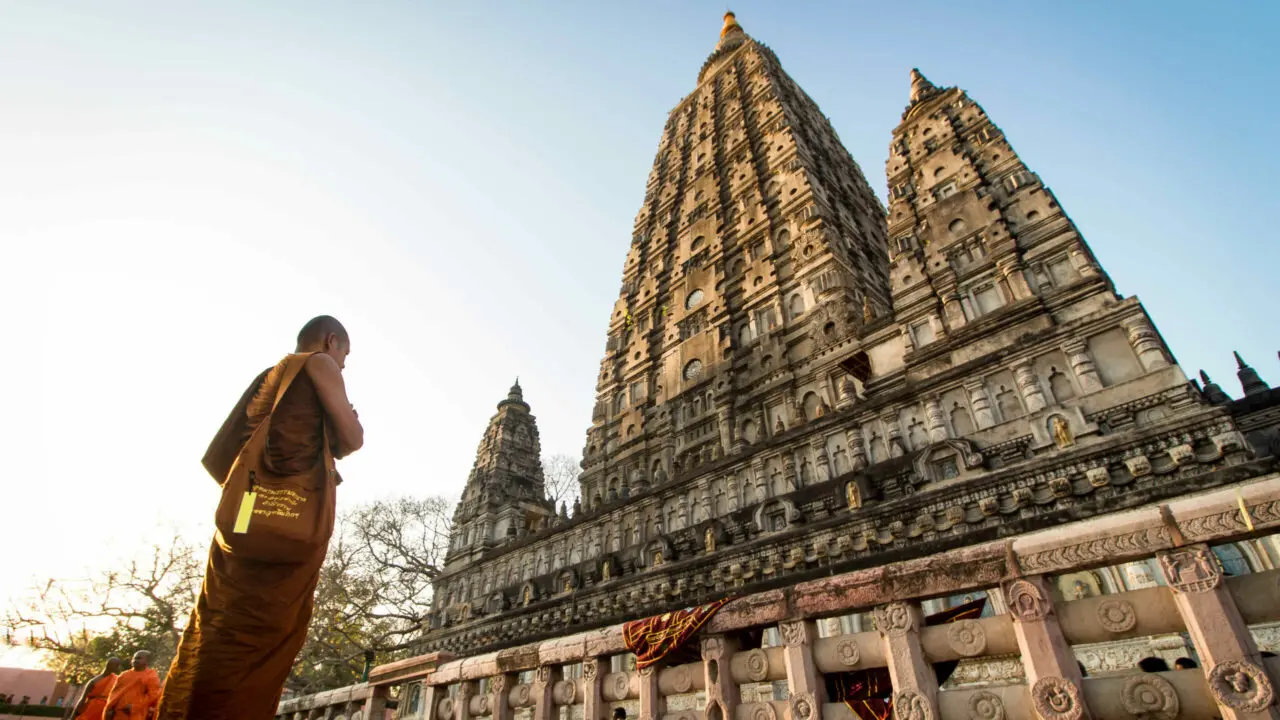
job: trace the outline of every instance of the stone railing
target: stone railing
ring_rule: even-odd
[[[1280,661],[1262,658],[1250,628],[1280,622],[1280,569],[1228,578],[1209,546],[1247,540],[1280,531],[1280,475],[1029,534],[753,594],[728,603],[702,630],[700,661],[635,672],[620,671],[625,650],[620,625],[464,659],[430,656],[376,669],[368,707],[373,710],[393,685],[401,685],[397,718],[431,720],[606,719],[612,706],[637,706],[640,720],[854,720],[851,710],[827,697],[828,674],[885,667],[893,682],[896,720],[1161,720],[1280,718],[1274,699]],[[1083,677],[1076,653],[1081,647],[1177,633],[1188,633],[1204,669]],[[1154,558],[1165,578],[1162,586],[1073,600],[1055,600],[1055,576]],[[939,626],[924,626],[922,601],[985,593],[998,614]],[[1014,662],[1020,669],[996,682],[937,683],[933,662]],[[870,613],[876,630],[823,637],[818,628],[831,618]]]

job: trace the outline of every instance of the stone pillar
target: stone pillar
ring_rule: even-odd
[[[1145,317],[1138,317],[1125,325],[1128,334],[1128,338],[1144,369],[1149,372],[1165,367],[1170,364],[1162,348],[1158,337],[1150,324]]]
[[[1103,385],[1094,362],[1089,353],[1087,342],[1081,339],[1071,339],[1062,344],[1062,349],[1082,389],[1083,394],[1088,394],[1102,389]]]
[[[830,463],[827,452],[827,438],[824,436],[818,436],[811,439],[810,444],[810,448],[815,458],[815,464],[814,483],[820,483],[828,481],[831,477],[831,472]]]
[[[752,460],[750,467],[750,472],[753,482],[755,490],[755,495],[757,502],[763,501],[764,499],[772,496],[772,489],[769,484],[764,461],[761,457],[757,457]]]
[[[660,720],[666,712],[665,698],[662,694],[659,685],[659,680],[656,666],[651,665],[638,671],[639,679],[639,693],[640,711],[639,720]],[[533,720],[540,720],[538,717]]]
[[[931,443],[936,443],[946,441],[948,436],[944,415],[939,399],[935,397],[925,401],[925,408],[929,439]]]
[[[740,687],[733,679],[730,666],[733,655],[738,649],[737,641],[725,636],[709,636],[702,639],[702,654],[705,676],[706,708],[703,716],[708,720],[735,720],[737,707],[740,703]]]
[[[851,457],[852,466],[853,470],[860,470],[866,467],[868,463],[866,452],[864,445],[862,431],[860,425],[854,425],[846,430],[846,439]]]
[[[968,394],[973,411],[975,423],[980,430],[994,426],[995,420],[987,390],[980,379],[974,379],[964,383],[964,387]]]
[[[1097,268],[1089,258],[1082,246],[1077,243],[1069,253],[1070,260],[1077,271],[1082,277],[1090,277],[1096,275],[1098,271]]]
[[[1032,291],[1026,278],[1021,260],[1015,256],[1008,256],[997,261],[997,266],[1007,283],[1014,301],[1021,300],[1032,296]]]
[[[439,686],[425,685],[423,689],[423,704],[425,720],[436,720],[439,702],[447,695],[445,686]],[[371,715],[367,705],[363,716],[364,720],[382,720],[385,708],[378,710],[376,715]],[[380,690],[385,693],[388,689],[383,687],[373,687],[371,691],[371,699]],[[385,707],[385,694],[382,703]]]
[[[1016,383],[1029,413],[1033,414],[1047,407],[1047,401],[1031,360],[1022,360],[1012,367]]]
[[[596,657],[589,657],[583,659],[583,694],[584,720],[606,720],[606,706],[602,694],[603,679],[610,669],[607,659]]]
[[[938,718],[937,699],[938,687],[937,678],[930,663],[926,660],[919,636],[923,623],[923,616],[918,605],[914,603],[894,602],[874,609],[874,620],[885,647],[885,655],[894,693],[893,700],[896,717],[905,718],[909,717]]]
[[[1088,720],[1092,717],[1082,695],[1082,679],[1076,659],[1063,635],[1052,606],[1048,584],[1041,575],[1014,580],[1004,585],[1002,594],[1013,618],[1013,625],[1034,708],[1043,720]]]
[[[721,446],[725,454],[728,454],[736,449],[734,439],[735,435],[732,423],[732,415],[730,406],[727,405],[717,408],[717,420]]]
[[[1257,647],[1225,583],[1218,559],[1206,545],[1196,544],[1157,553],[1159,564],[1180,615],[1204,664],[1210,690],[1224,720],[1280,719],[1280,710],[1275,705],[1275,688],[1263,667]]]
[[[889,455],[893,457],[900,457],[905,453],[901,436],[902,432],[897,407],[890,407],[881,412],[880,419],[886,429],[886,439]]]
[[[491,716],[490,720],[513,720],[513,711],[509,704],[508,697],[511,687],[515,684],[516,676],[509,674],[500,674],[491,677],[489,684]],[[426,720],[432,720],[429,715]]]
[[[470,707],[470,700],[477,691],[477,684],[473,681],[465,681],[460,683],[457,693],[454,697],[452,703],[453,714],[452,715],[452,720],[471,720]]]
[[[779,628],[784,644],[784,658],[790,692],[790,720],[821,720],[823,706],[826,701],[825,685],[822,674],[818,671],[813,653],[817,632],[815,623],[806,619],[780,623]]]
[[[953,329],[957,329],[964,326],[967,322],[960,296],[958,292],[953,289],[945,293],[941,294],[945,319],[948,325]]]
[[[947,335],[947,329],[940,316],[935,313],[929,315],[928,319],[934,334],[935,341],[944,339]]]
[[[554,687],[561,674],[559,666],[544,666],[537,667],[532,685],[532,693],[534,701],[532,720],[552,720],[557,717],[553,696]]]

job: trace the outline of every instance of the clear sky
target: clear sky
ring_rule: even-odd
[[[343,465],[342,503],[401,493],[456,495],[464,483],[485,423],[517,374],[540,424],[544,452],[578,454],[590,419],[595,379],[631,229],[666,113],[694,87],[697,71],[716,41],[724,4],[697,2],[322,2],[65,2],[0,3],[0,295],[12,342],[3,354],[4,521],[0,525],[0,598],[38,579],[80,574],[85,564],[122,555],[174,525],[204,543],[217,489],[197,464],[205,445],[248,381],[287,352],[298,327],[313,314],[332,313],[349,325],[355,343],[346,374],[351,396],[366,426],[366,448]],[[882,198],[889,136],[908,100],[908,70],[917,65],[934,83],[966,88],[1057,195],[1124,294],[1139,294],[1185,370],[1204,368],[1237,394],[1230,350],[1239,349],[1269,381],[1279,381],[1276,272],[1277,54],[1280,3],[1107,2],[1060,3],[739,2],[732,6],[748,33],[769,45],[828,116]]]

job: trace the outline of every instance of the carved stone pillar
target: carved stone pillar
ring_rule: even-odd
[[[1097,268],[1079,244],[1078,244],[1070,251],[1069,256],[1073,266],[1082,277],[1088,277],[1096,275],[1098,271]]]
[[[1048,404],[1031,360],[1023,360],[1013,366],[1015,381],[1029,413],[1035,413],[1045,408]]]
[[[895,716],[902,718],[938,718],[937,699],[938,687],[936,675],[925,657],[919,636],[923,623],[923,616],[918,605],[914,603],[894,602],[874,609],[874,620],[885,647],[885,655],[894,693]]]
[[[1157,553],[1159,564],[1183,621],[1204,664],[1210,690],[1219,707],[1223,720],[1250,720],[1256,718],[1280,719],[1280,710],[1275,705],[1275,688],[1263,667],[1255,642],[1224,582],[1223,573],[1216,556],[1206,545],[1196,544]]]
[[[1144,316],[1128,322],[1125,327],[1128,334],[1128,338],[1144,369],[1149,372],[1165,367],[1170,364],[1162,348],[1158,337],[1155,331]]]
[[[1034,707],[1043,720],[1088,720],[1091,716],[1082,695],[1082,678],[1074,655],[1064,638],[1052,605],[1048,584],[1041,575],[1012,580],[1002,588],[1005,602],[1014,620],[1013,625]]]
[[[706,706],[704,717],[708,720],[734,720],[740,700],[740,688],[731,676],[730,665],[734,654],[738,649],[737,641],[728,637],[719,635],[702,638],[702,654],[705,676]]]
[[[639,720],[660,720],[666,712],[665,698],[660,691],[657,667],[650,666],[638,671],[639,677],[639,693],[640,711]]]
[[[882,411],[880,418],[886,429],[886,435],[889,453],[891,457],[899,457],[905,454],[902,439],[902,431],[900,423],[898,410],[895,406]]]
[[[1103,385],[1094,362],[1089,352],[1087,343],[1081,339],[1073,339],[1063,343],[1062,349],[1085,395],[1102,389]]]
[[[589,657],[583,659],[583,692],[584,720],[607,720],[607,706],[603,698],[602,689],[604,678],[609,671],[609,665],[606,659],[595,657]]]
[[[953,330],[962,327],[967,323],[967,319],[964,313],[961,297],[958,292],[953,290],[942,295],[944,314],[947,325]]]
[[[560,666],[544,666],[536,667],[532,689],[532,693],[534,701],[533,720],[553,720],[558,717],[554,704],[553,693],[555,683],[561,679],[561,673]]]
[[[755,496],[758,502],[772,496],[772,490],[768,481],[766,470],[763,459],[758,457],[752,460],[750,467],[750,471],[755,490]]]
[[[931,398],[925,401],[925,408],[929,439],[931,443],[936,443],[946,441],[948,437],[944,414],[938,398]]]
[[[851,457],[852,467],[855,471],[860,470],[866,467],[868,462],[863,440],[862,430],[860,425],[855,425],[846,430],[846,438]]]
[[[1021,260],[1015,256],[1008,256],[997,261],[997,267],[999,271],[1006,280],[1014,301],[1022,300],[1033,295],[1032,291],[1026,278]]]
[[[477,693],[477,683],[474,681],[464,681],[459,684],[459,688],[453,703],[453,720],[470,720],[471,716],[470,707],[471,698]]]
[[[837,403],[837,408],[843,410],[851,407],[855,404],[857,399],[856,388],[853,381],[850,377],[846,376],[841,381],[839,387],[839,393]]]
[[[783,456],[783,472],[787,491],[793,491],[799,486],[796,471],[796,464],[792,452],[788,451]]]
[[[909,327],[903,326],[900,332],[905,353],[909,353],[915,350],[915,346]]]
[[[491,716],[489,720],[512,720],[513,712],[508,700],[510,689],[515,683],[515,676],[510,674],[500,674],[491,677],[489,683]],[[429,713],[426,717],[430,720],[431,716]]]
[[[831,476],[830,462],[828,457],[825,436],[811,438],[810,447],[815,459],[815,473],[814,482],[819,483],[825,482],[829,480]]]
[[[735,434],[733,431],[731,407],[726,405],[718,408],[717,413],[718,428],[720,437],[720,441],[723,451],[727,454],[735,450],[734,441]]]
[[[980,379],[975,379],[964,382],[964,387],[969,396],[970,403],[973,409],[975,422],[979,430],[991,427],[996,423],[989,396],[985,387]]]
[[[817,638],[816,624],[811,621],[800,620],[780,623],[780,633],[784,642],[784,658],[790,692],[790,720],[822,720],[822,706],[826,701],[825,685],[822,675],[817,668],[813,652],[814,643]]]
[[[947,335],[947,328],[938,314],[934,313],[929,316],[928,320],[934,335],[935,341],[944,339]]]

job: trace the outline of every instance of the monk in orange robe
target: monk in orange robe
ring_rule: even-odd
[[[72,716],[75,720],[103,720],[107,699],[120,671],[123,661],[115,657],[111,657],[106,662],[103,672],[88,681],[85,685],[79,700],[75,706]]]
[[[215,534],[201,591],[165,683],[157,720],[268,720],[273,718],[293,663],[306,638],[319,573],[327,550],[326,541],[312,557],[291,563],[267,562],[233,554]],[[324,445],[328,434],[333,457],[342,458],[363,446],[363,430],[357,414],[347,398],[342,373],[351,345],[345,328],[331,316],[320,316],[307,323],[297,337],[296,352],[255,378],[213,440],[203,460],[204,466],[221,485],[256,427],[270,417],[263,461],[276,473],[298,476],[324,467]],[[276,393],[287,370],[300,362],[305,363],[273,409]]]
[[[120,674],[116,679],[106,702],[103,716],[105,720],[150,720],[160,699],[161,684],[157,672],[149,667],[150,653],[146,651],[138,651],[132,658],[132,669]]]

